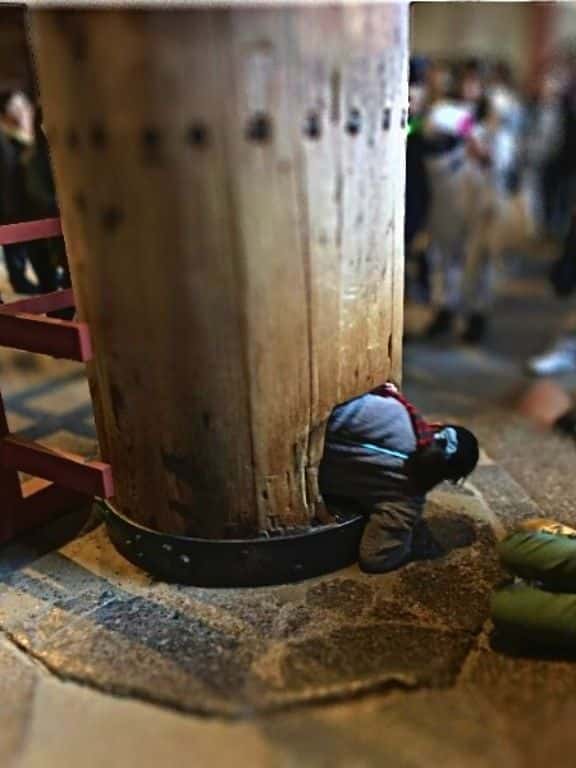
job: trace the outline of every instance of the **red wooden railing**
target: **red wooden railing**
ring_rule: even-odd
[[[81,457],[46,447],[34,442],[24,440],[10,433],[3,398],[0,390],[0,545],[20,533],[44,523],[82,501],[94,496],[109,498],[113,496],[113,479],[110,465],[94,461],[86,461]],[[89,331],[86,323],[48,318],[47,313],[74,307],[73,291],[69,289],[0,305],[0,346],[33,352],[58,358],[86,362],[93,356]],[[28,242],[62,235],[60,218],[53,218],[0,226],[0,245]],[[17,472],[33,475],[33,479],[21,485]]]

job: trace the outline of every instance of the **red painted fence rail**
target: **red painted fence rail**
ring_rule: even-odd
[[[111,465],[100,462],[91,461],[25,440],[10,433],[1,392],[0,394],[0,545],[26,530],[45,523],[70,508],[94,496],[109,498],[114,495]],[[47,317],[47,313],[74,307],[73,290],[66,290],[26,298],[7,304],[0,304],[0,346],[49,355],[53,357],[86,362],[92,358],[92,350],[89,329],[85,323],[68,321]],[[62,236],[62,230],[59,217],[0,226],[0,246]],[[17,472],[35,476],[21,486]]]
[[[61,236],[62,232],[61,221],[59,217],[54,218],[22,222],[0,226],[0,245],[7,245],[28,242],[41,239],[46,239]]]
[[[0,447],[0,460],[4,468],[17,470],[34,476],[60,483],[69,489],[86,495],[106,498],[112,496],[113,488],[111,469],[109,465],[94,461],[88,461],[78,456],[54,449],[14,436],[9,436],[4,438]]]

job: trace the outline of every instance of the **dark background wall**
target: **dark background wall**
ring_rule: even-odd
[[[23,89],[29,93],[33,93],[34,83],[32,64],[30,53],[28,49],[24,6],[0,5],[0,89],[9,88]]]

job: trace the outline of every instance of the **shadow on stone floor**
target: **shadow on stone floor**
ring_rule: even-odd
[[[113,549],[101,525],[49,554],[22,559],[0,556],[0,627],[17,645],[63,679],[75,680],[118,695],[135,697],[191,712],[238,717],[256,712],[269,712],[303,703],[337,700],[369,691],[448,685],[454,681],[483,623],[494,573],[484,565],[490,561],[492,542],[486,525],[464,514],[446,516],[433,504],[427,511],[427,524],[422,526],[420,559],[395,573],[379,577],[369,576],[354,568],[323,578],[281,587],[229,590],[186,588],[153,581],[121,559]],[[476,500],[459,494],[455,502],[465,507]]]
[[[0,548],[0,581],[11,574],[30,565],[46,554],[57,550],[79,537],[83,536],[101,523],[92,510],[92,505],[88,505],[64,514],[48,524],[37,529],[26,533]]]
[[[434,560],[444,557],[453,550],[472,546],[476,539],[477,535],[472,521],[464,515],[456,515],[449,518],[434,518],[430,520],[422,519],[417,525],[414,532],[413,554],[412,561],[418,561]]]
[[[493,629],[489,636],[489,647],[493,652],[518,661],[563,662],[574,664],[576,660],[576,649],[567,647],[563,649],[554,648],[547,644],[525,636],[514,638],[507,637]]]

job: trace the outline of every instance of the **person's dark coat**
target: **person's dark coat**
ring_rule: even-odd
[[[405,242],[408,247],[415,236],[425,228],[430,198],[429,185],[425,163],[426,148],[424,140],[418,132],[409,136],[407,140],[406,161],[405,226]]]
[[[0,130],[0,224],[7,224],[22,221],[28,218],[27,211],[26,177],[23,159],[26,146],[17,139]]]

